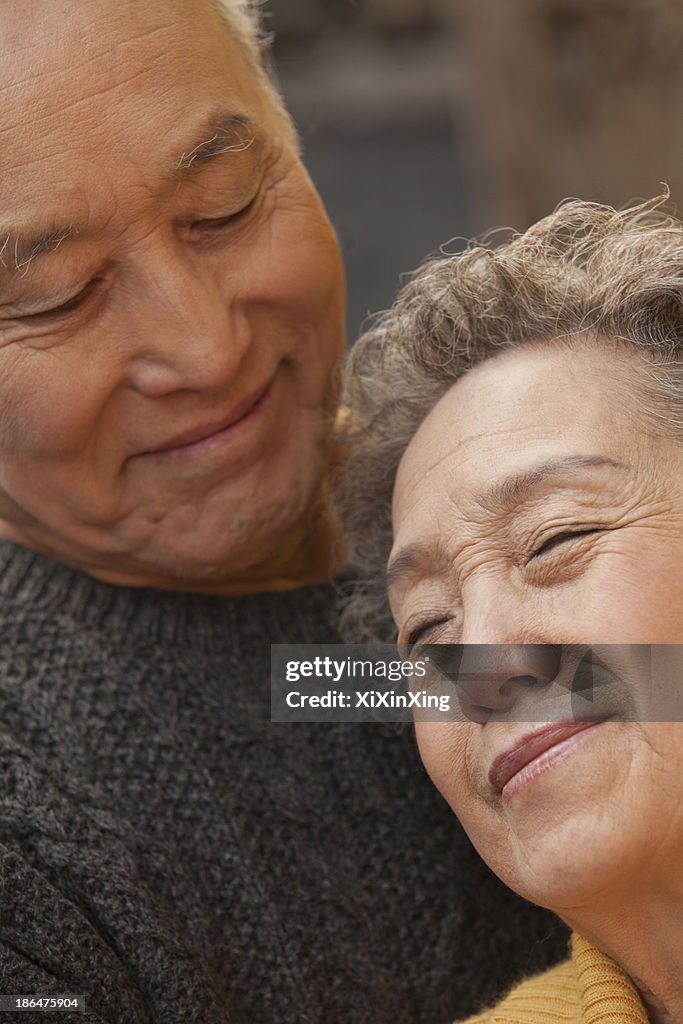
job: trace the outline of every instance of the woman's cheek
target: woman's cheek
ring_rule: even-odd
[[[585,643],[663,644],[683,642],[683,622],[676,612],[683,604],[683,578],[677,568],[683,565],[683,542],[674,536],[668,544],[664,537],[644,539],[641,534],[638,545],[613,550],[601,556],[599,571],[587,578],[581,594],[573,594],[572,606]]]
[[[446,800],[457,814],[466,813],[467,809],[477,799],[474,784],[469,767],[469,746],[475,730],[480,730],[480,726],[462,722],[417,722],[416,727],[416,735],[421,758],[430,777]]]

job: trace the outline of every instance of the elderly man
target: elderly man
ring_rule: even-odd
[[[469,1010],[523,968],[537,967],[561,951],[561,936],[541,953],[533,940],[546,934],[547,919],[507,897],[481,869],[419,769],[410,736],[359,727],[272,726],[268,720],[269,643],[335,640],[334,589],[325,581],[337,568],[339,543],[324,501],[336,368],[342,349],[343,277],[335,238],[298,156],[294,131],[260,64],[254,14],[241,0],[34,0],[0,5],[0,672],[0,991],[3,996],[84,995],[86,1020],[109,1023],[438,1021]],[[504,938],[494,947],[491,929],[503,918]]]

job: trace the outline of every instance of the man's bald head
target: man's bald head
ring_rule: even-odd
[[[31,68],[30,76],[20,75],[21,80],[31,76],[39,85],[43,67],[50,76],[52,60],[44,53],[51,50],[57,65],[62,51],[74,49],[78,55],[79,47],[74,42],[83,39],[82,60],[87,63],[87,38],[98,40],[106,46],[109,37],[116,43],[118,26],[130,21],[130,14],[137,11],[139,23],[154,19],[157,12],[168,21],[201,23],[206,19],[208,32],[215,32],[222,22],[247,59],[264,93],[280,115],[290,140],[297,145],[296,133],[277,86],[268,58],[268,41],[262,30],[259,0],[147,0],[143,6],[135,0],[79,0],[78,6],[58,0],[33,0],[30,5],[0,5],[0,90],[3,90],[3,80],[16,83],[18,69]],[[112,66],[117,64],[116,54],[112,51]],[[50,45],[46,48],[43,44],[47,38]]]

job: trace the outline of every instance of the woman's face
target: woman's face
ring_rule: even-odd
[[[395,488],[391,602],[402,642],[517,645],[498,649],[487,680],[469,696],[468,721],[417,724],[419,746],[428,771],[463,823],[483,857],[508,884],[532,900],[561,911],[595,897],[608,878],[616,891],[644,868],[646,878],[666,869],[683,839],[680,780],[683,776],[682,726],[675,721],[652,723],[647,704],[650,683],[664,695],[683,687],[683,649],[638,647],[683,643],[683,448],[656,432],[640,412],[643,401],[638,358],[627,349],[587,342],[571,347],[533,346],[494,358],[469,373],[448,392],[424,422],[401,461]],[[620,689],[605,687],[589,723],[578,731],[557,724],[572,719],[568,713],[525,714],[525,704],[544,691],[534,644],[623,646],[598,648],[604,670],[614,679],[629,680],[633,721],[624,722]]]
[[[4,533],[117,581],[217,584],[268,557],[309,508],[324,472],[329,421],[335,402],[334,369],[343,349],[343,275],[335,236],[296,152],[289,128],[208,0],[191,5],[182,1],[38,0],[0,12],[2,38],[12,40],[0,57],[3,154],[0,198],[0,522]]]

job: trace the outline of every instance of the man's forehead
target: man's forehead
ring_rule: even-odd
[[[0,144],[3,148],[3,172],[0,178],[0,210],[22,198],[25,184],[32,195],[44,180],[80,178],[89,163],[102,166],[112,154],[118,154],[111,176],[119,178],[124,160],[136,161],[143,170],[156,159],[173,159],[180,170],[185,162],[195,164],[213,149],[238,149],[251,145],[248,120],[270,122],[276,113],[244,53],[208,0],[198,0],[207,10],[207,24],[197,25],[191,16],[195,3],[159,0],[133,5],[126,0],[119,6],[100,0],[37,0],[37,6],[53,13],[64,7],[64,18],[51,25],[28,16],[24,25],[24,48],[10,54],[0,45]],[[0,4],[0,44],[3,39],[5,5]],[[211,114],[214,121],[203,130],[198,120]],[[221,118],[215,116],[217,106],[223,108]],[[152,18],[148,6],[159,10]]]
[[[166,91],[184,85],[188,94],[220,66],[243,87],[245,78],[239,49],[210,0],[116,0],[31,0],[30,4],[0,4],[0,137],[15,128],[25,133],[28,125],[34,133],[55,127],[46,123],[52,117],[57,124],[68,121],[72,115],[92,130],[107,120],[102,110],[113,109],[125,95],[138,93],[142,99],[156,90],[162,97]]]
[[[86,191],[69,183],[60,203],[54,204],[55,196],[43,190],[43,203],[32,203],[30,211],[17,209],[13,216],[0,216],[0,278],[6,272],[24,273],[42,256],[52,253],[66,241],[95,232],[98,221],[107,222],[107,210],[113,211],[117,205],[112,195],[106,203],[106,187],[103,194],[101,181],[93,181],[92,185],[97,194],[99,208],[95,211]],[[181,181],[192,179],[206,166],[220,159],[247,154],[257,163],[262,152],[263,136],[249,117],[226,110],[218,110],[194,124],[197,119],[189,118],[184,143],[177,143],[173,152],[167,153],[161,167],[160,185],[175,188]],[[69,216],[65,217],[64,210],[70,210]]]
[[[13,44],[22,48],[31,47],[34,41],[40,41],[46,29],[56,50],[70,39],[86,33],[85,43],[97,36],[103,46],[118,37],[125,40],[178,22],[197,23],[205,18],[214,25],[227,22],[220,12],[221,0],[143,0],[85,0],[31,0],[31,3],[3,3],[0,7],[0,31],[3,44]],[[4,51],[4,58],[11,56]]]

